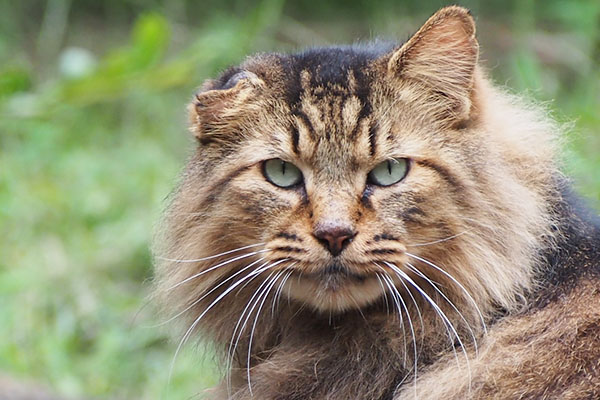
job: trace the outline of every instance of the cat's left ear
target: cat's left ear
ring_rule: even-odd
[[[391,54],[387,63],[388,72],[401,79],[415,82],[428,91],[430,100],[445,110],[442,117],[454,120],[463,120],[468,118],[470,111],[475,69],[478,61],[478,43],[475,36],[475,22],[467,9],[456,6],[450,6],[440,10],[427,20],[425,24],[403,45]]]

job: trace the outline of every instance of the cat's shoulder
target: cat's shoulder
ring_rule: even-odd
[[[538,307],[543,306],[557,297],[569,292],[581,282],[590,280],[598,282],[600,288],[600,216],[581,197],[574,193],[570,185],[566,183],[560,187],[560,199],[554,208],[558,219],[555,227],[556,239],[551,241],[544,257],[544,264],[541,270],[541,289],[534,304]]]

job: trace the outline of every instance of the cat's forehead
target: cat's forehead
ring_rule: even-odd
[[[253,74],[265,83],[264,89],[271,94],[283,96],[292,108],[297,104],[304,93],[311,92],[318,92],[322,95],[343,95],[368,90],[371,76],[370,70],[374,61],[389,53],[393,46],[387,43],[377,42],[372,44],[315,48],[292,54],[273,53],[259,54],[249,57],[239,65],[228,69],[219,76],[216,80],[210,81],[209,89],[228,89],[232,87],[248,73]]]
[[[207,136],[214,136],[224,123],[239,123],[241,129],[246,131],[246,138],[253,137],[263,150],[272,145],[272,156],[293,160],[302,160],[317,170],[356,171],[359,166],[372,161],[376,148],[380,148],[389,128],[381,102],[381,89],[385,84],[382,77],[380,61],[390,52],[392,45],[379,45],[337,47],[313,49],[294,54],[261,54],[249,58],[239,66],[229,69],[216,80],[210,82],[210,97],[222,91],[224,98],[209,99],[216,105],[210,109],[203,100],[199,104],[210,112],[203,115],[209,122],[219,116]],[[222,131],[224,136],[229,136],[238,129],[234,126]]]
[[[311,48],[300,52],[287,54],[279,53],[272,53],[260,54],[250,57],[240,65],[225,72],[220,79],[223,83],[237,71],[244,70],[252,71],[268,81],[281,80],[290,83],[297,79],[303,71],[309,72],[313,78],[311,83],[316,86],[321,85],[342,85],[346,84],[348,73],[355,73],[363,71],[370,63],[388,53],[394,47],[392,43],[376,42],[362,45],[340,46]]]
[[[313,49],[283,57],[281,65],[284,73],[289,79],[289,90],[293,92],[297,88],[292,85],[304,84],[302,88],[311,87],[332,88],[345,89],[351,91],[356,89],[355,83],[356,79],[366,78],[365,74],[369,64],[383,53],[383,47],[336,47],[334,48],[327,48]],[[306,76],[310,77],[307,82]]]
[[[258,74],[262,74],[268,87],[272,88],[276,97],[285,103],[291,125],[289,129],[298,133],[296,152],[303,158],[310,155],[312,165],[318,164],[320,160],[327,160],[331,163],[331,154],[335,154],[338,162],[345,160],[352,163],[369,153],[364,151],[368,146],[354,146],[359,142],[363,141],[374,128],[371,99],[374,82],[372,67],[373,62],[389,51],[390,45],[373,45],[368,47],[354,46],[313,49],[296,54],[271,56],[269,63],[259,59],[249,63],[248,68],[254,67]],[[265,71],[265,64],[269,70]]]
[[[368,66],[378,55],[372,51],[368,52],[350,48],[316,49],[289,56],[279,64],[285,79],[282,86],[283,97],[289,109],[292,130],[298,130],[298,145],[296,151],[301,158],[307,159],[313,167],[318,168],[322,162],[324,170],[332,171],[331,164],[338,164],[334,170],[340,173],[367,155],[362,147],[353,145],[366,134],[371,124],[370,119],[372,108],[370,97],[372,84]]]

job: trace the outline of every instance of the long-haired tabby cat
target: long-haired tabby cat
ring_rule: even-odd
[[[479,66],[474,21],[466,9],[449,6],[436,13],[405,44],[318,48],[295,54],[260,54],[205,83],[190,107],[191,127],[198,144],[170,206],[157,245],[156,289],[174,320],[185,321],[180,346],[192,337],[211,341],[222,358],[224,378],[209,398],[263,399],[600,399],[600,223],[570,195],[568,183],[559,171],[555,142],[560,129],[539,109],[493,87]]]

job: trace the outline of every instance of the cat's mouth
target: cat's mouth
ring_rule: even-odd
[[[294,272],[295,277],[288,280],[286,286],[291,297],[311,306],[316,310],[327,313],[334,312],[342,312],[352,309],[362,308],[375,301],[384,294],[376,275],[367,271],[358,271],[354,265],[347,265],[338,261],[331,261],[319,270],[308,272]]]
[[[335,292],[341,290],[349,285],[361,285],[369,279],[369,274],[355,272],[348,266],[338,261],[332,261],[319,271],[301,274],[301,278],[308,279],[321,288],[327,291]]]
[[[328,265],[321,271],[315,275],[322,280],[326,282],[328,281],[349,280],[359,282],[364,282],[367,278],[367,274],[359,274],[352,271],[344,264],[337,261],[333,261]]]

